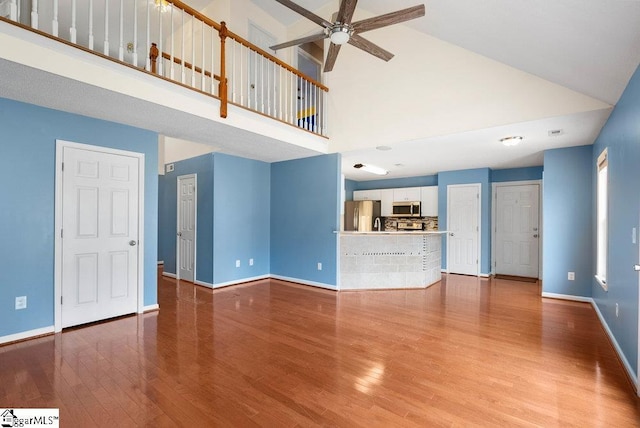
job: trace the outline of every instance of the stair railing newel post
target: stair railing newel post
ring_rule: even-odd
[[[227,89],[226,66],[226,56],[225,51],[226,39],[228,36],[228,30],[224,21],[223,20],[220,24],[219,34],[221,42],[221,66],[219,86],[219,94],[221,102],[220,111],[220,115],[223,119],[227,117],[227,110],[228,102]]]
[[[157,72],[157,59],[159,55],[159,50],[156,43],[155,42],[151,44],[151,45],[149,53],[149,56],[151,68],[151,73],[156,74]]]

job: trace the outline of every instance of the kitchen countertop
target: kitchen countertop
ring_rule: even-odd
[[[335,233],[342,235],[421,235],[442,234],[446,234],[447,231],[436,230],[438,231],[372,231],[368,232],[348,231],[335,231]]]

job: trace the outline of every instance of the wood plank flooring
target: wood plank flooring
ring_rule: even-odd
[[[640,426],[640,404],[592,308],[587,304],[541,299],[538,284],[450,275],[427,290],[334,292],[269,280],[215,291],[159,277],[159,311],[70,330],[55,335],[0,347],[0,407],[60,407],[61,426],[270,426],[274,427],[313,426],[418,426],[545,426],[602,426],[625,427]]]

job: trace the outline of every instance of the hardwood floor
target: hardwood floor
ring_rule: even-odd
[[[640,426],[640,404],[590,305],[540,298],[539,284],[451,275],[427,290],[412,290],[338,293],[269,280],[214,291],[161,277],[159,281],[160,311],[70,330],[51,336],[0,347],[0,407],[60,407],[61,426],[319,426],[602,426],[625,427]]]

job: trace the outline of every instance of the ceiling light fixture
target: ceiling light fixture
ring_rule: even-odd
[[[369,172],[378,175],[387,175],[388,171],[380,167],[375,166],[366,164],[359,163],[354,165],[354,168]]]
[[[165,12],[169,10],[170,6],[170,3],[166,0],[154,0],[155,7],[161,11],[161,12]]]
[[[336,22],[335,24],[328,28],[329,35],[331,42],[337,45],[341,45],[347,43],[353,33],[353,30],[350,25]]]
[[[525,137],[519,136],[510,136],[502,138],[499,140],[506,146],[514,146],[520,143],[524,138]]]
[[[382,151],[388,151],[393,149],[389,146],[381,145],[379,146],[377,146],[376,149]]]

